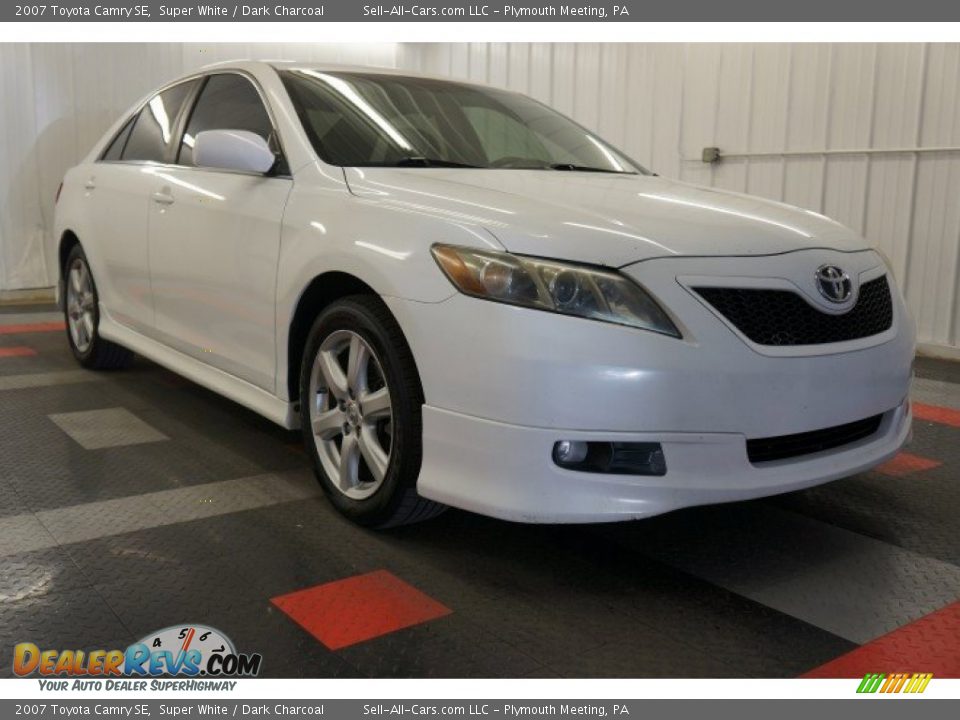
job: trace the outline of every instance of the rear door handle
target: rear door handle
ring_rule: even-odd
[[[174,198],[169,192],[159,191],[158,192],[154,192],[151,196],[154,201],[159,204],[166,205],[170,205],[174,203]]]
[[[96,188],[95,177],[91,177],[87,179],[84,185],[85,189],[92,190]]]

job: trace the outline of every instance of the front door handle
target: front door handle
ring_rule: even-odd
[[[164,191],[157,191],[159,192],[154,192],[151,196],[154,202],[163,205],[170,205],[174,203],[174,199],[172,195],[168,192]]]
[[[85,189],[90,190],[94,190],[96,187],[95,177],[91,177],[86,180],[84,185]]]

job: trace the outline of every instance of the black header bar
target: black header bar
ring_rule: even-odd
[[[263,3],[233,2],[193,2],[188,0],[67,0],[9,3],[5,0],[0,7],[0,22],[413,22],[719,22],[921,22],[960,21],[960,3],[940,0],[913,0],[908,3],[889,0],[806,0],[800,3],[763,0],[585,0],[566,3],[534,1],[507,3],[428,0],[398,4],[373,0],[269,0]]]

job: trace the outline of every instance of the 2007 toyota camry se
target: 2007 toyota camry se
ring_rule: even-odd
[[[380,527],[426,519],[447,505],[525,522],[596,522],[645,517],[691,505],[744,499],[795,490],[861,472],[894,456],[910,432],[909,390],[915,331],[886,261],[857,234],[818,214],[761,199],[679,183],[656,176],[589,131],[527,96],[487,87],[377,70],[240,62],[208,68],[163,87],[132,108],[64,179],[55,213],[63,303],[72,353],[87,368],[117,368],[136,352],[303,434],[321,484],[335,507],[358,523]]]

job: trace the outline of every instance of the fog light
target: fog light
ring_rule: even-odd
[[[661,444],[656,443],[557,441],[553,449],[553,459],[556,464],[565,469],[592,473],[661,476],[666,475],[666,464]]]
[[[588,443],[581,441],[560,441],[555,444],[553,452],[554,461],[560,466],[576,464],[582,462],[587,457],[588,451]]]

